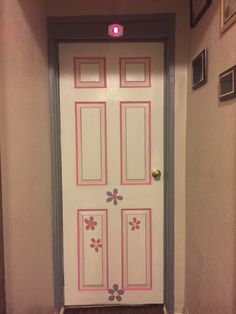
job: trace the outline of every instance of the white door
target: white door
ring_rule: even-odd
[[[157,168],[163,171],[163,72],[164,47],[162,43],[64,43],[59,46],[61,140],[63,202],[64,278],[65,305],[138,304],[163,303],[163,177],[157,182],[152,176],[152,170]]]

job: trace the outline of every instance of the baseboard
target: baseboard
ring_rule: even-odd
[[[64,314],[64,307],[63,307],[60,309],[55,311],[54,314]]]
[[[188,312],[184,313],[186,312],[180,311],[175,311],[174,314],[190,314]],[[163,311],[164,309],[164,314],[169,314],[167,310],[166,311],[166,307],[164,307]]]
[[[188,310],[187,306],[185,304],[184,308],[184,312],[182,313],[186,314],[190,314],[190,312]]]

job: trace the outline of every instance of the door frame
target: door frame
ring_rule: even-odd
[[[49,77],[51,112],[51,129],[52,151],[52,171],[53,215],[54,271],[54,287],[55,305],[56,309],[60,309],[64,304],[64,300],[63,257],[63,234],[62,211],[62,191],[60,129],[59,86],[59,74],[58,43],[64,42],[164,42],[165,52],[164,103],[164,174],[165,178],[164,183],[164,301],[168,314],[174,314],[174,123],[175,93],[175,14],[171,13],[167,14],[159,14],[137,15],[101,16],[59,17],[48,17],[48,38],[49,60]],[[124,25],[124,37],[114,39],[108,36],[107,31],[108,25],[118,23]]]
[[[2,182],[1,177],[2,179],[1,172],[1,150],[0,153],[0,313],[5,314],[6,312],[6,305],[5,286],[5,273],[4,268],[5,270],[4,263],[4,247],[3,224],[3,215],[2,196]]]

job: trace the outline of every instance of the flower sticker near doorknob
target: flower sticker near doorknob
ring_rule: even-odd
[[[117,202],[123,200],[123,197],[120,195],[118,195],[118,190],[119,189],[115,188],[114,187],[113,192],[107,191],[107,193],[106,193],[108,197],[106,200],[108,202],[113,202],[113,206],[114,204],[115,206],[119,203]]]

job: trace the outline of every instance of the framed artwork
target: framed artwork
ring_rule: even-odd
[[[190,23],[192,28],[196,25],[206,11],[210,5],[212,1],[213,0],[190,0]]]
[[[207,49],[204,49],[192,62],[192,89],[194,89],[194,90],[207,83]]]
[[[223,101],[231,99],[236,97],[236,65],[235,65],[223,72],[219,75],[219,95],[220,101]]]
[[[223,32],[231,26],[236,20],[236,0],[221,0],[221,31]]]

